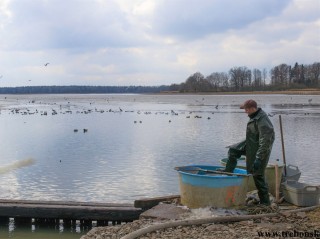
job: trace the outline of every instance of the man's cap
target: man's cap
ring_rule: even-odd
[[[250,108],[254,107],[252,108],[257,108],[257,104],[256,101],[255,101],[251,99],[250,99],[246,101],[240,106],[240,109]]]

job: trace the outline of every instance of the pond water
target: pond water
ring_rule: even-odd
[[[227,146],[244,139],[248,117],[238,106],[247,99],[252,98],[269,114],[276,131],[276,138],[270,160],[272,162],[279,158],[282,162],[282,153],[279,122],[279,114],[282,118],[286,158],[287,164],[297,165],[302,172],[301,181],[320,186],[319,162],[320,156],[320,96],[310,95],[109,95],[0,95],[1,112],[0,117],[0,183],[1,199],[56,200],[69,200],[73,201],[133,203],[136,198],[179,194],[178,176],[173,167],[191,164],[201,164],[220,165],[220,159],[227,157]],[[25,165],[18,164],[32,158],[32,164]]]

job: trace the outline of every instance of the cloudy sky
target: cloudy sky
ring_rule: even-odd
[[[228,72],[230,68],[237,66],[245,66],[249,68],[268,69],[282,63],[293,65],[295,62],[309,64],[320,61],[320,0],[315,0],[0,0],[0,87],[8,86],[57,85],[158,85],[184,82],[192,73],[199,72],[206,76],[214,72]]]

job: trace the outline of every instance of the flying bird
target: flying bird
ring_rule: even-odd
[[[49,63],[45,63],[44,66],[48,66]]]

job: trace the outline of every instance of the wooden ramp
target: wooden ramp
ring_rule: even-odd
[[[22,221],[29,222],[33,221],[46,222],[57,222],[61,220],[64,222],[71,222],[79,219],[82,222],[88,222],[96,221],[101,222],[98,224],[113,224],[121,222],[129,222],[138,219],[143,210],[139,208],[135,208],[132,204],[100,203],[81,202],[63,201],[42,201],[20,200],[8,200],[0,199],[0,219],[3,221],[13,217],[17,221]]]

